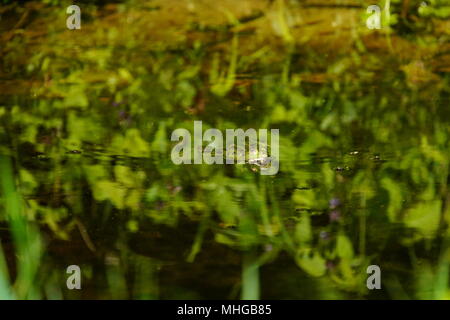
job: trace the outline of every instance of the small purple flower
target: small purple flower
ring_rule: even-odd
[[[333,198],[329,201],[329,205],[330,209],[334,209],[338,207],[340,204],[341,203],[339,199],[337,198]]]
[[[121,100],[123,101],[114,101],[110,104],[112,104],[112,106],[117,107],[125,103],[125,100]]]
[[[335,222],[340,220],[341,216],[341,214],[339,210],[334,210],[330,212],[329,215],[330,222]]]
[[[265,251],[268,252],[272,251],[273,250],[273,246],[271,244],[267,244],[265,247]]]

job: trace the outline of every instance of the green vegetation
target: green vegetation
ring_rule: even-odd
[[[23,6],[8,4],[1,7],[0,86],[0,242],[0,298],[131,298],[135,299],[206,298],[342,299],[346,298],[449,299],[450,247],[449,139],[450,55],[448,18],[449,1],[428,1],[426,9],[417,1],[391,1],[391,29],[369,30],[365,27],[365,7],[339,6],[343,1],[322,1],[336,6],[315,6],[300,2],[223,0],[214,8],[200,1],[152,1],[82,4],[82,30],[68,30],[65,25],[67,1],[28,2]],[[170,158],[170,133],[177,128],[192,129],[194,119],[212,128],[280,128],[280,172],[275,176],[262,176],[247,165],[174,165]],[[66,267],[72,264],[80,265],[83,274],[82,290],[66,290]],[[373,263],[381,267],[383,290],[368,291],[366,268]]]

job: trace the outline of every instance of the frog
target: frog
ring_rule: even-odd
[[[233,163],[238,163],[238,159],[244,159],[244,164],[248,166],[251,170],[255,172],[260,170],[263,168],[269,168],[273,159],[268,154],[268,150],[270,146],[266,143],[261,142],[257,143],[249,143],[246,141],[245,145],[237,144],[232,143],[227,145],[224,154],[224,158],[225,162],[233,161]]]

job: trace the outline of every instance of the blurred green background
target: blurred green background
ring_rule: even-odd
[[[443,299],[449,299],[450,233],[449,146],[450,1],[259,0],[39,1],[2,1],[0,14],[0,299]],[[205,128],[255,128],[280,129],[280,173],[265,177],[247,165],[174,165],[170,159],[172,131],[177,128],[192,129],[194,120],[202,120]],[[81,7],[81,30],[66,29],[66,8],[73,3]],[[373,263],[381,268],[382,290],[368,290],[366,268]],[[82,273],[81,290],[67,290],[68,265],[79,265]],[[381,7],[381,30],[367,29],[367,6],[375,4]]]

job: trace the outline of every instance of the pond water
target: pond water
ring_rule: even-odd
[[[204,1],[156,1],[82,2],[82,29],[67,30],[65,1],[10,3],[1,6],[0,135],[0,298],[63,299],[448,299],[450,266],[449,113],[450,30],[440,4],[430,4],[429,12],[392,3],[391,28],[384,23],[381,31],[366,28],[366,6],[347,1],[242,1],[223,0],[214,9]],[[194,121],[202,121],[204,129],[279,129],[279,171],[273,175],[262,175],[260,164],[174,164],[170,155],[177,142],[171,140],[172,131],[182,128],[194,134]],[[70,264],[81,269],[81,290],[68,290],[66,283]],[[381,290],[368,290],[368,266],[380,266]]]

